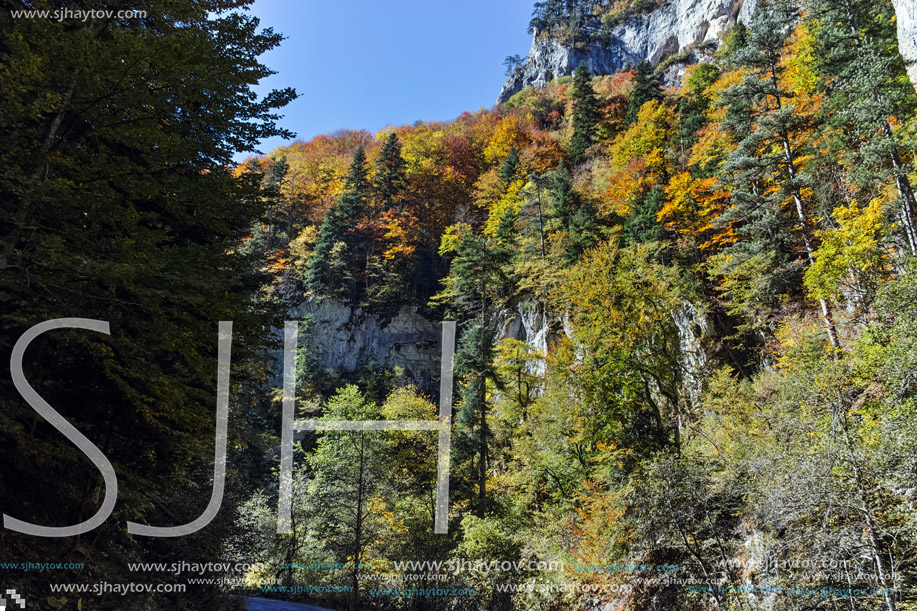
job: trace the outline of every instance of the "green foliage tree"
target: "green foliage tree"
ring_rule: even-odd
[[[623,249],[605,242],[588,252],[587,256],[569,271],[560,293],[573,328],[570,337],[573,349],[568,358],[582,351],[583,364],[575,377],[560,369],[557,374],[567,377],[577,389],[573,394],[579,398],[585,424],[594,441],[612,443],[624,452],[624,462],[633,467],[635,455],[679,446],[680,431],[687,406],[682,396],[682,382],[689,376],[683,360],[685,356],[679,348],[679,334],[675,319],[686,295],[676,270],[653,262],[646,244]]]
[[[276,111],[296,97],[292,90],[271,91],[261,98],[252,90],[272,72],[258,60],[282,39],[243,10],[249,2],[220,1],[145,2],[143,18],[98,17],[87,19],[10,18],[7,6],[1,21],[3,69],[0,73],[0,349],[7,363],[13,344],[30,326],[53,319],[79,317],[107,321],[111,334],[63,329],[45,334],[27,350],[25,368],[30,383],[67,420],[107,454],[119,479],[119,501],[112,516],[93,533],[62,539],[28,537],[0,528],[0,547],[11,561],[45,558],[84,562],[98,575],[119,575],[129,560],[155,556],[166,562],[218,556],[225,512],[204,532],[181,539],[159,540],[126,535],[126,520],[161,526],[187,524],[199,516],[211,495],[218,320],[233,320],[233,380],[248,375],[243,363],[258,356],[274,315],[255,296],[264,278],[255,271],[260,253],[239,251],[239,245],[265,207],[260,174],[231,171],[235,153],[254,150],[261,138],[292,135],[276,125]],[[97,512],[102,480],[88,460],[20,397],[6,379],[0,403],[4,498],[4,513],[40,525],[76,524]],[[150,600],[125,599],[120,608],[197,606],[201,608],[221,606],[216,590],[201,588],[182,595],[153,595]],[[40,608],[48,602],[47,576],[18,582],[19,592]],[[238,498],[231,477],[226,498]],[[90,573],[72,574],[66,579],[82,582]]]
[[[460,452],[465,450],[475,456],[477,494],[475,502],[477,516],[483,517],[488,506],[487,489],[487,469],[490,457],[491,436],[488,415],[490,405],[487,395],[487,383],[497,379],[493,363],[494,316],[507,297],[512,285],[509,268],[511,252],[504,241],[477,235],[468,226],[456,228],[450,241],[445,239],[440,252],[455,252],[449,274],[443,281],[445,288],[434,298],[434,302],[449,302],[456,312],[468,321],[456,357],[456,373],[461,380],[457,431],[462,438],[457,447]]]
[[[375,193],[382,205],[382,212],[389,210],[398,196],[402,193],[406,186],[406,164],[401,152],[401,144],[396,133],[392,132],[388,137],[376,162],[376,170],[373,181]]]
[[[512,145],[498,172],[498,175],[503,183],[508,184],[514,180],[519,169],[520,158],[519,157],[518,151],[515,146]]]
[[[366,210],[370,193],[370,187],[364,149],[361,145],[356,151],[344,184],[344,191],[336,204],[329,209],[321,225],[306,280],[307,287],[319,295],[331,296],[354,302],[358,299],[358,283],[361,251],[364,246],[358,225]]]
[[[551,216],[559,220],[561,229],[565,232],[565,256],[568,263],[576,262],[585,250],[595,245],[597,241],[595,212],[574,189],[572,176],[562,163],[550,176],[549,192],[553,205]]]
[[[310,500],[309,518],[312,530],[340,563],[353,566],[349,571],[351,585],[350,608],[360,609],[360,572],[367,557],[367,549],[373,545],[380,535],[381,526],[379,518],[370,509],[371,500],[381,491],[386,475],[384,467],[387,462],[382,452],[383,434],[375,431],[346,431],[323,433],[307,460],[313,477],[307,486]],[[381,420],[381,414],[378,406],[365,400],[356,386],[348,385],[339,391],[324,407],[323,419],[332,420]]]
[[[665,199],[664,189],[658,186],[654,186],[647,192],[638,196],[632,205],[632,211],[626,218],[623,225],[623,235],[628,243],[635,243],[659,241],[662,237],[662,226],[657,220],[658,213],[662,209]]]
[[[633,89],[628,99],[627,113],[625,117],[625,126],[629,126],[636,122],[641,107],[647,102],[652,100],[661,101],[663,96],[661,87],[657,78],[654,76],[652,66],[645,60],[638,63],[634,72],[634,82]]]
[[[893,22],[892,7],[888,4],[861,1],[810,0],[808,17],[818,25],[814,28],[817,47],[815,64],[821,76],[821,88],[827,95],[829,108],[833,111],[830,123],[835,129],[832,135],[843,140],[842,149],[848,152],[852,182],[866,193],[890,175],[894,180],[899,200],[899,213],[905,241],[911,253],[917,253],[917,201],[909,177],[911,167],[900,139],[889,123],[889,117],[904,117],[917,106],[913,88],[907,76],[902,58],[896,51],[896,32]]]
[[[594,143],[596,136],[596,127],[600,119],[598,104],[595,93],[591,83],[591,75],[584,64],[580,64],[574,72],[573,83],[573,93],[572,134],[570,146],[569,158],[575,166],[585,161],[587,149]]]
[[[787,100],[793,95],[782,87],[778,77],[787,69],[781,61],[796,15],[793,8],[778,4],[766,4],[761,6],[749,30],[747,43],[737,52],[736,62],[749,70],[742,82],[723,92],[723,102],[728,108],[726,123],[737,137],[738,145],[730,154],[722,170],[724,180],[735,185],[732,196],[733,206],[720,217],[721,222],[741,221],[743,233],[750,239],[734,244],[723,258],[725,275],[741,275],[747,272],[753,276],[758,273],[738,270],[745,262],[754,265],[764,264],[779,270],[792,269],[784,262],[793,259],[793,230],[804,246],[807,266],[814,263],[814,247],[809,208],[803,192],[808,183],[799,163],[809,123]],[[835,347],[839,345],[833,320],[826,301],[819,299],[821,314],[830,343]],[[791,202],[795,215],[791,221],[783,211],[783,203]],[[764,282],[778,282],[777,277]],[[791,281],[798,285],[798,278]]]

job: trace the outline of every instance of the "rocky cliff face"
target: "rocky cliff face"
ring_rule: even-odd
[[[308,333],[300,341],[303,346],[308,348],[310,356],[324,368],[339,371],[352,371],[371,364],[390,370],[397,367],[403,369],[403,378],[428,392],[434,390],[434,380],[438,380],[440,368],[441,330],[439,321],[428,320],[419,313],[416,307],[403,306],[393,318],[385,319],[329,300],[305,302],[289,311],[289,320],[307,320]]]
[[[571,74],[581,62],[594,74],[613,74],[646,59],[654,65],[671,56],[690,52],[705,43],[719,44],[719,35],[737,20],[749,21],[758,0],[673,0],[667,4],[649,13],[628,18],[613,28],[606,42],[593,42],[584,49],[573,48],[554,39],[535,36],[528,56],[523,64],[504,84],[497,101],[501,104],[526,86],[542,87],[555,78]]]
[[[385,319],[330,300],[316,301],[309,300],[288,311],[287,320],[307,321],[307,332],[300,337],[300,345],[323,368],[336,371],[353,371],[372,364],[389,370],[396,368],[402,369],[402,382],[411,382],[430,395],[436,395],[440,369],[441,349],[441,321],[426,318],[416,307],[403,306],[393,318]],[[547,317],[541,303],[523,302],[497,314],[495,342],[507,338],[519,339],[543,354],[547,354],[549,346],[561,336],[570,334],[567,319]],[[709,332],[706,317],[687,301],[675,316],[685,367],[684,392],[687,400],[695,404],[701,393],[699,380],[703,379],[710,361],[702,343]],[[282,352],[277,352],[271,383],[276,389],[282,385]],[[535,365],[534,373],[543,373],[545,362]]]
[[[594,74],[614,74],[645,59],[655,65],[669,57],[684,53],[690,62],[698,61],[700,57],[691,55],[692,51],[706,43],[719,44],[719,35],[738,20],[748,24],[759,0],[673,0],[666,5],[650,13],[629,18],[614,28],[606,42],[595,41],[583,49],[575,49],[554,39],[534,37],[527,59],[522,65],[504,84],[497,99],[498,104],[504,102],[527,86],[542,87],[555,78],[572,74],[575,68],[582,63]],[[909,62],[908,71],[912,82],[917,86],[917,42],[917,0],[892,0],[895,9],[899,49],[905,60]],[[670,84],[677,84],[679,73],[677,69],[665,75]]]
[[[441,321],[429,319],[419,312],[417,307],[402,307],[394,317],[385,319],[330,300],[316,301],[309,300],[288,311],[288,320],[306,320],[308,332],[300,337],[300,344],[321,367],[337,371],[353,371],[371,364],[390,370],[396,367],[403,369],[403,378],[428,392],[436,392],[435,381],[439,379],[441,351]],[[533,303],[524,303],[518,307],[498,313],[496,341],[505,338],[514,338],[525,342],[543,354],[552,340],[551,329],[559,330],[563,328],[563,320],[550,321],[545,315],[541,306]],[[273,385],[280,386],[282,353],[277,353]]]
[[[900,54],[909,62],[917,62],[917,0],[892,0],[896,14],[897,34]],[[908,67],[908,72],[912,83],[917,87],[917,64],[911,63]]]

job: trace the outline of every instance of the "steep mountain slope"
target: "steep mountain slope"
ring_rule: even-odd
[[[702,60],[705,52],[719,45],[721,32],[738,21],[748,24],[759,0],[674,0],[650,11],[644,11],[621,20],[615,26],[603,28],[596,20],[585,27],[590,42],[574,45],[536,31],[527,57],[502,86],[496,102],[502,103],[527,86],[539,88],[558,77],[571,75],[578,65],[585,64],[592,74],[615,74],[645,59],[655,66],[667,59],[681,55],[687,64]],[[917,2],[913,0],[893,0],[896,13],[899,50],[909,65],[908,70],[911,81],[917,85],[917,66],[913,63],[917,58]]]
[[[757,0],[675,0],[648,12],[642,12],[626,18],[601,33],[602,26],[596,22],[584,29],[593,32],[589,43],[574,46],[536,31],[528,56],[524,62],[505,82],[497,99],[500,104],[527,86],[542,87],[554,78],[572,74],[574,69],[583,62],[592,74],[613,74],[646,59],[655,66],[665,59],[682,53],[686,55],[705,46],[716,46],[719,42],[719,34],[738,20],[748,23]]]

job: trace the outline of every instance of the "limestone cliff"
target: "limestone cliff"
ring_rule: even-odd
[[[897,34],[900,53],[908,63],[908,73],[912,82],[917,88],[917,64],[912,62],[917,62],[917,0],[892,0],[896,15]]]
[[[555,78],[572,74],[575,68],[582,63],[594,74],[614,74],[645,59],[655,66],[667,58],[681,54],[690,62],[703,59],[692,51],[705,44],[719,45],[719,34],[737,21],[749,23],[758,0],[673,0],[656,10],[627,18],[611,29],[607,36],[596,35],[597,29],[593,27],[593,42],[575,47],[552,38],[535,35],[528,56],[520,67],[504,83],[497,100],[500,104],[527,86],[542,87]],[[911,80],[917,88],[917,0],[891,0],[895,9],[899,50],[907,63]],[[668,75],[670,84],[677,84],[678,70]]]
[[[438,380],[440,367],[441,335],[440,323],[426,318],[418,312],[418,308],[403,306],[392,318],[385,318],[329,300],[317,301],[309,300],[290,310],[289,320],[307,320],[305,336],[301,340],[301,345],[308,350],[311,357],[323,368],[338,371],[354,371],[363,366],[374,365],[390,370],[400,368],[403,372],[403,379],[428,392],[434,390],[434,380]]]
[[[749,21],[758,0],[674,0],[650,12],[629,17],[612,27],[607,35],[593,33],[593,42],[575,47],[552,38],[535,35],[527,58],[503,85],[497,101],[501,104],[526,86],[542,87],[555,78],[572,74],[575,68],[582,63],[594,74],[614,74],[645,59],[655,65],[672,56],[689,53],[706,43],[718,46],[720,34],[737,20]]]

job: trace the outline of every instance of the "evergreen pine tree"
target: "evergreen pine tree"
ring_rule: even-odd
[[[306,287],[317,294],[352,300],[357,298],[356,281],[360,271],[359,258],[362,242],[357,230],[357,225],[365,209],[369,190],[369,183],[364,149],[361,145],[357,150],[345,180],[344,190],[337,203],[328,210],[323,220],[306,280]]]
[[[267,209],[268,233],[264,246],[270,251],[276,250],[289,242],[292,236],[292,220],[289,206],[284,205],[281,198],[281,187],[288,171],[288,164],[285,155],[279,155],[273,162],[270,173],[267,177],[265,193],[269,201],[268,211]]]
[[[661,86],[656,78],[653,74],[652,66],[645,60],[639,63],[635,69],[634,86],[628,101],[628,107],[625,119],[625,126],[628,126],[636,122],[640,108],[647,102],[653,100],[660,101],[663,97]]]
[[[549,193],[553,202],[553,212],[552,216],[560,221],[560,226],[566,234],[566,242],[565,254],[567,261],[572,263],[579,259],[584,250],[595,245],[598,240],[595,234],[595,211],[588,206],[574,189],[573,180],[569,171],[561,164],[555,171],[550,174]]]
[[[835,111],[832,117],[832,136],[840,138],[844,150],[850,151],[851,182],[868,193],[890,176],[895,182],[899,199],[899,214],[906,242],[912,254],[917,254],[917,201],[908,175],[912,170],[887,117],[904,117],[914,110],[916,99],[901,56],[896,50],[897,39],[891,7],[884,3],[868,2],[864,0],[809,0],[809,17],[816,21],[815,33],[817,42],[816,65],[822,77],[821,88],[827,95],[829,109]]]
[[[277,157],[273,162],[271,170],[271,174],[268,182],[269,186],[275,186],[279,188],[285,178],[288,171],[288,163],[285,153]]]
[[[404,189],[406,182],[406,163],[401,154],[401,144],[396,133],[392,132],[386,140],[376,164],[376,171],[374,181],[374,187],[376,195],[382,205],[382,212],[390,209],[395,199]]]
[[[626,241],[630,243],[636,243],[656,241],[662,239],[662,226],[657,220],[657,216],[665,201],[665,194],[664,189],[655,185],[652,189],[638,197],[632,205],[633,211],[626,217],[623,228]]]
[[[487,469],[491,454],[491,433],[488,418],[490,407],[486,392],[487,380],[498,381],[493,360],[493,343],[496,313],[506,306],[506,300],[513,291],[513,282],[509,274],[511,258],[510,244],[514,233],[508,231],[516,216],[512,214],[502,218],[500,236],[495,240],[476,234],[468,228],[458,240],[449,274],[443,283],[448,287],[433,300],[449,299],[456,315],[467,320],[467,328],[455,357],[455,372],[460,380],[459,393],[457,454],[465,453],[468,460],[474,463],[474,475],[470,478],[476,493],[473,502],[478,516],[483,516],[487,508]]]
[[[748,74],[741,82],[723,92],[723,101],[728,107],[726,122],[739,141],[723,168],[724,179],[734,185],[731,208],[721,216],[721,222],[735,221],[741,223],[740,231],[747,238],[728,249],[727,262],[732,274],[746,262],[759,271],[777,269],[787,271],[797,243],[801,240],[808,266],[814,262],[813,233],[803,192],[808,182],[799,167],[800,149],[795,136],[808,127],[792,105],[787,104],[788,93],[781,88],[779,78],[786,68],[782,60],[787,40],[797,17],[791,8],[783,5],[762,4],[748,32],[748,40],[735,57],[736,62],[748,69]],[[832,346],[839,346],[827,302],[820,300],[822,318]],[[795,218],[784,213],[784,202],[791,203]],[[781,257],[787,261],[764,261],[773,257]],[[769,299],[779,293],[767,291]]]
[[[472,480],[476,482],[477,493],[475,503],[477,517],[484,517],[487,507],[487,475],[491,452],[491,428],[488,421],[490,406],[487,400],[487,380],[498,380],[493,363],[494,352],[493,339],[496,331],[489,316],[478,318],[470,322],[455,357],[456,372],[462,379],[460,390],[461,399],[457,407],[457,428],[463,438],[459,447],[467,447],[471,452],[475,468]]]
[[[573,102],[572,125],[573,132],[571,140],[569,158],[575,166],[585,161],[587,149],[593,144],[596,134],[596,129],[599,119],[598,103],[592,86],[589,72],[584,64],[580,64],[574,73],[573,82]]]
[[[556,170],[551,173],[551,180],[549,184],[549,191],[554,204],[553,212],[553,216],[560,220],[561,226],[568,231],[572,224],[573,215],[577,205],[578,195],[574,189],[573,180],[569,172],[563,164],[560,164]]]
[[[508,185],[510,183],[515,179],[518,169],[520,160],[518,152],[515,146],[511,146],[511,147],[498,172],[498,174],[503,183]]]

